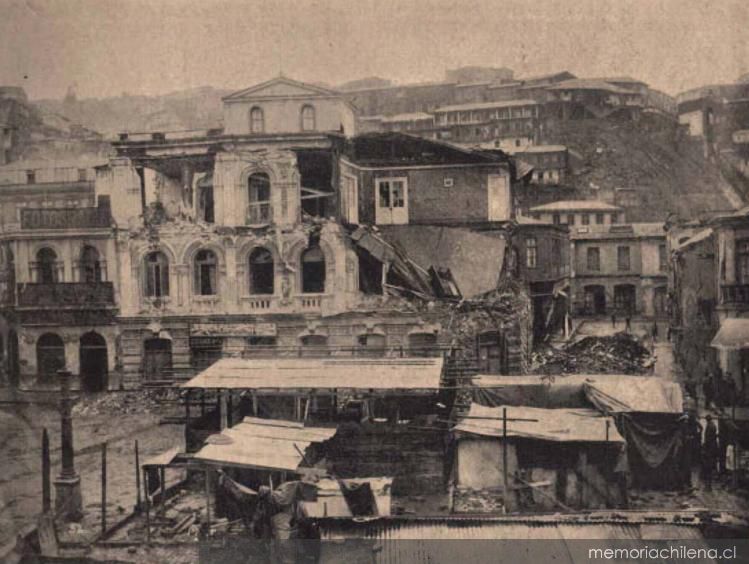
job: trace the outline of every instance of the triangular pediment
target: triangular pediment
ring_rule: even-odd
[[[321,87],[296,81],[285,77],[278,77],[268,81],[234,93],[224,98],[224,100],[245,100],[268,98],[305,97],[335,96],[339,95],[337,92]]]

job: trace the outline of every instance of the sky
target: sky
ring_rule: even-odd
[[[749,0],[213,0],[0,0],[0,85],[21,85],[32,99],[61,98],[72,85],[79,99],[117,96],[123,93],[154,95],[203,86],[238,90],[282,74],[304,81],[334,84],[377,75],[401,83],[441,80],[446,69],[467,65],[507,66],[519,77],[567,69],[581,77],[630,75],[672,95],[700,85],[732,82],[749,70]]]

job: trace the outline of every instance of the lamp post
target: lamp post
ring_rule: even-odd
[[[55,499],[55,511],[57,516],[70,521],[79,521],[82,517],[82,500],[79,475],[75,472],[74,459],[73,430],[71,410],[73,401],[70,395],[70,383],[71,373],[66,370],[59,370],[57,374],[60,380],[61,388],[60,410],[61,418],[61,433],[62,465],[61,472],[54,482],[56,494]]]

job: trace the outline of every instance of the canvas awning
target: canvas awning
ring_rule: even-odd
[[[395,392],[399,390],[409,393],[439,390],[444,359],[436,358],[269,358],[227,358],[221,359],[183,385],[187,388],[240,389],[253,390],[261,393],[286,394],[309,393],[322,390],[333,390],[384,391]]]
[[[711,347],[732,350],[737,350],[749,348],[749,319],[728,318],[723,321],[718,332],[713,339],[711,343]]]
[[[658,413],[683,413],[683,396],[679,384],[656,377],[620,376],[614,376],[609,378],[602,377],[584,384],[585,396],[597,409],[606,414],[637,412]]]
[[[230,466],[278,471],[296,471],[304,460],[305,450],[313,443],[320,443],[332,438],[336,432],[336,428],[321,428],[305,427],[300,423],[289,421],[273,420],[245,417],[242,422],[209,438],[206,445],[193,456],[193,460],[221,466]]]
[[[453,431],[475,435],[494,437],[503,437],[503,408],[507,408],[507,436],[558,442],[624,442],[612,419],[600,415],[596,410],[581,408],[559,409],[547,409],[517,406],[486,407],[472,402],[467,418],[460,421]]]

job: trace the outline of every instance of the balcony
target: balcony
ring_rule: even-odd
[[[732,303],[735,304],[749,304],[749,284],[735,284],[731,285],[721,285],[721,303],[726,304]]]
[[[269,225],[272,220],[272,208],[270,202],[259,202],[248,205],[246,216],[246,224],[252,226]]]
[[[29,230],[85,228],[109,228],[112,222],[111,214],[107,205],[98,207],[55,209],[50,208],[30,209],[21,210],[21,228]]]
[[[81,308],[92,309],[113,307],[115,304],[113,283],[109,282],[99,282],[97,283],[58,283],[52,284],[30,283],[18,284],[18,308]]]
[[[324,295],[320,294],[311,294],[307,295],[296,296],[298,308],[304,311],[316,311],[321,309]]]

